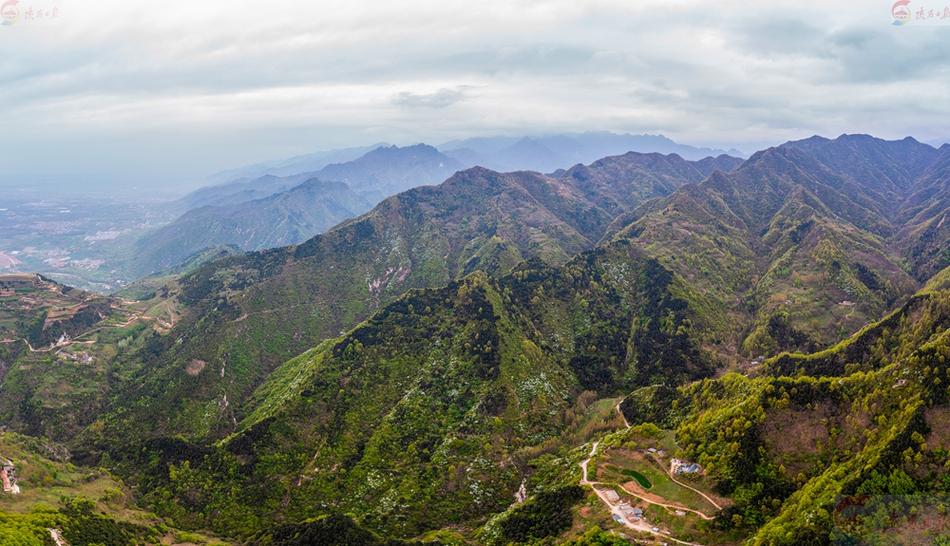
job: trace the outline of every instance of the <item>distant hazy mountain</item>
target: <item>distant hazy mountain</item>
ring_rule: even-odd
[[[729,165],[712,164],[716,157],[727,153],[739,157],[742,152],[700,148],[679,144],[661,135],[635,135],[604,132],[583,133],[534,137],[482,137],[451,141],[436,148],[423,144],[404,147],[378,145],[316,152],[287,159],[269,161],[217,173],[207,178],[214,184],[191,193],[175,203],[181,211],[208,205],[220,206],[260,199],[289,189],[311,178],[344,181],[354,190],[376,201],[418,185],[439,183],[458,170],[476,165],[501,171],[531,170],[549,172],[628,152],[676,154],[688,160],[702,160],[712,165],[706,174],[717,168],[728,171]]]
[[[263,198],[292,188],[309,179],[318,178],[322,180],[346,182],[354,191],[362,194],[375,203],[384,198],[414,186],[439,183],[458,170],[465,168],[463,164],[441,153],[432,146],[419,144],[405,147],[383,146],[373,148],[351,160],[327,164],[311,169],[289,172],[291,166],[302,169],[311,164],[304,161],[293,162],[286,160],[287,166],[259,176],[235,178],[223,183],[201,188],[180,199],[177,204],[182,211],[198,207],[230,205]],[[330,152],[318,152],[314,155],[326,154]]]
[[[185,213],[175,221],[141,238],[138,243],[133,270],[139,274],[146,274],[174,267],[199,250],[220,245],[235,245],[244,250],[254,250],[300,243],[347,219],[365,212],[382,199],[410,188],[441,182],[461,168],[460,164],[429,145],[419,144],[402,148],[394,146],[377,148],[352,161],[328,165],[316,172],[282,176],[268,175],[200,189],[179,200],[178,205]]]
[[[603,157],[622,154],[629,151],[644,153],[655,152],[665,154],[675,153],[688,160],[698,160],[711,156],[726,154],[741,156],[741,152],[694,147],[677,143],[661,135],[639,135],[604,132],[579,133],[530,137],[482,137],[451,141],[438,146],[443,152],[465,164],[483,166],[498,170],[533,170],[549,172],[581,163],[587,163]]]
[[[417,144],[412,146],[402,147],[393,146],[376,148],[354,161],[328,165],[315,174],[321,179],[345,182],[356,192],[375,202],[389,196],[418,186],[437,184],[465,167],[462,163],[443,154],[433,147],[425,144]]]
[[[175,204],[180,211],[186,211],[205,206],[228,206],[264,198],[293,188],[305,181],[315,177],[313,172],[303,172],[285,176],[280,176],[268,174],[253,178],[239,178],[226,183],[201,188],[179,199]]]
[[[385,143],[378,143],[373,145],[331,150],[319,151],[284,159],[268,161],[219,172],[208,177],[208,181],[214,184],[226,183],[241,179],[253,179],[266,175],[283,176],[316,171],[330,164],[351,161],[374,149],[388,145]]]
[[[149,273],[173,267],[202,249],[224,245],[234,245],[244,250],[256,250],[298,243],[324,231],[342,221],[368,210],[373,205],[341,182],[328,182],[312,179],[289,190],[260,199],[221,206],[204,206],[189,211],[174,222],[142,237],[137,243],[135,270],[141,273]]]

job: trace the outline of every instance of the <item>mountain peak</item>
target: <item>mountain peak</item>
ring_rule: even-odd
[[[424,153],[433,155],[440,154],[439,150],[432,146],[424,143],[415,144],[401,147],[396,145],[384,146],[379,147],[364,155],[363,157],[371,156],[375,154],[384,154],[389,155],[395,153]]]

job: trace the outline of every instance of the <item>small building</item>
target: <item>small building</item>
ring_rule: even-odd
[[[657,449],[653,447],[651,447],[647,449],[647,452],[651,454],[655,454],[657,453]]]
[[[700,465],[694,462],[685,461],[675,458],[671,459],[670,468],[670,472],[675,475],[686,474],[697,474],[702,472],[702,469]]]
[[[628,521],[638,521],[643,518],[643,510],[639,508],[630,506],[629,504],[624,503],[619,506],[619,509],[624,516]]]
[[[615,503],[620,501],[620,496],[615,490],[611,489],[607,489],[603,491],[603,493],[605,498],[611,503]]]

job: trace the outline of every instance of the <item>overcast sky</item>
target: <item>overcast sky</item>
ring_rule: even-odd
[[[892,25],[891,0],[794,2],[550,1],[256,1],[19,0],[17,22],[0,27],[0,174],[68,173],[139,182],[180,184],[224,168],[316,150],[385,141],[400,144],[443,141],[466,136],[594,130],[661,133],[684,143],[747,150],[817,133],[867,132],[887,138],[911,135],[926,141],[950,137],[950,23]],[[911,0],[910,8],[944,4]]]

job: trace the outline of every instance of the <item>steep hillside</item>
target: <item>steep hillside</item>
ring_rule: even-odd
[[[503,174],[479,168],[460,172],[439,186],[417,188],[390,198],[369,212],[299,246],[235,257],[211,264],[182,279],[182,303],[190,309],[175,333],[157,342],[143,357],[149,363],[146,374],[118,402],[133,409],[125,414],[131,420],[161,418],[152,431],[155,435],[175,430],[196,438],[228,432],[242,416],[240,404],[275,366],[354,325],[408,289],[440,286],[474,271],[505,272],[524,259],[538,257],[550,264],[562,264],[574,255],[595,245],[612,216],[587,198],[601,187],[606,191],[613,186],[599,172],[615,173],[616,187],[636,188],[641,183],[655,189],[640,193],[647,197],[663,189],[654,186],[646,164],[673,164],[698,177],[694,169],[675,156],[655,158],[630,154],[590,167],[600,186],[582,188],[570,177],[559,179],[528,172]],[[668,184],[675,184],[674,171],[662,174]],[[617,165],[627,161],[639,166],[627,170]],[[187,370],[199,368],[206,371],[189,375]],[[636,203],[627,197],[617,203]]]
[[[926,185],[944,171],[937,160],[937,150],[912,140],[888,142],[863,136],[844,136],[832,141],[816,137],[759,152],[732,173],[715,173],[699,184],[685,186],[665,200],[637,213],[632,224],[619,231],[619,237],[633,237],[638,245],[694,286],[710,333],[709,341],[737,359],[739,355],[772,354],[782,349],[812,350],[828,345],[879,316],[918,287],[918,282],[904,271],[902,256],[889,243],[901,230],[900,204],[910,198],[916,184]]]
[[[155,515],[135,508],[130,491],[123,484],[103,470],[78,467],[68,462],[69,452],[65,447],[45,440],[9,433],[0,433],[0,456],[15,481],[18,493],[0,491],[0,544],[22,546],[46,546],[54,544],[55,538],[72,546],[130,546],[161,543],[166,545],[211,544],[225,546],[225,542],[211,539],[205,535],[171,529]]]
[[[207,248],[232,245],[244,250],[258,250],[300,243],[343,221],[367,211],[372,205],[341,182],[325,182],[314,178],[292,188],[267,197],[231,205],[205,206],[189,211],[172,223],[145,235],[136,242],[135,261],[141,265],[141,273],[151,273],[177,266],[190,256]]]
[[[302,245],[227,259],[209,265],[182,279],[182,301],[191,311],[176,331],[153,349],[147,375],[139,379],[135,388],[123,396],[124,405],[142,397],[141,416],[153,423],[156,413],[167,417],[153,426],[154,433],[176,429],[200,437],[232,426],[237,405],[273,367],[362,320],[378,307],[411,288],[442,285],[476,267],[508,269],[526,256],[541,256],[552,262],[564,262],[573,254],[591,246],[591,241],[532,197],[526,188],[541,175],[505,175],[479,169],[463,172],[441,186],[419,188],[387,200],[365,216],[346,223]],[[605,223],[607,216],[578,199],[579,206],[587,206],[594,225]],[[191,362],[203,363],[204,373],[187,374]]]
[[[912,186],[910,196],[902,202],[896,218],[901,227],[898,232],[892,239],[892,244],[911,265],[911,272],[918,280],[924,280],[950,264],[950,247],[947,243],[950,239],[950,199],[950,144],[944,144],[939,150],[938,157]]]
[[[362,525],[406,538],[453,523],[470,523],[507,506],[528,469],[532,448],[560,437],[575,398],[583,389],[605,394],[657,382],[673,385],[712,374],[715,366],[691,341],[689,313],[671,276],[654,261],[640,257],[628,244],[618,243],[582,255],[557,269],[533,260],[495,281],[480,272],[438,290],[411,291],[342,337],[328,341],[278,368],[250,399],[248,412],[233,434],[212,449],[191,447],[172,440],[149,442],[147,462],[120,445],[109,456],[127,471],[148,472],[140,484],[154,508],[190,525],[210,525],[225,533],[247,533],[273,518],[302,519],[314,515],[314,502],[321,502],[322,512],[360,513]]]
[[[126,360],[144,345],[146,339],[155,332],[167,333],[177,317],[175,308],[167,302],[156,300],[133,303],[101,296],[64,286],[37,275],[0,275],[0,384],[3,394],[0,398],[0,421],[4,426],[28,433],[59,438],[71,437],[89,423],[104,406],[108,392],[138,366],[135,360]]]
[[[767,363],[761,375],[751,378],[733,374],[683,387],[674,395],[658,397],[641,390],[622,404],[625,414],[634,423],[646,418],[673,425],[684,456],[699,463],[708,477],[718,482],[718,491],[736,501],[717,516],[716,527],[748,533],[748,544],[876,543],[886,537],[894,543],[929,544],[950,529],[950,521],[940,507],[950,493],[947,487],[948,390],[950,346],[950,290],[922,292],[900,310],[835,347],[814,355],[783,355]],[[800,375],[793,377],[781,375],[790,371]],[[652,410],[643,411],[652,402]]]

